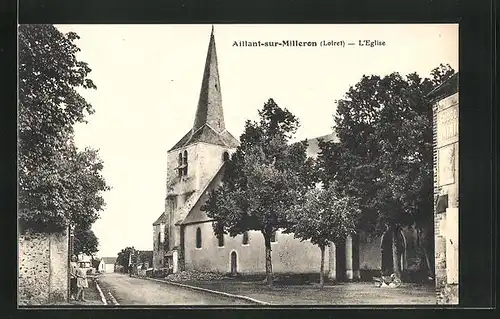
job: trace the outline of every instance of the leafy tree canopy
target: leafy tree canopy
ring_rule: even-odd
[[[246,121],[245,129],[240,139],[241,143],[227,164],[222,186],[212,192],[209,199],[204,207],[208,216],[216,220],[214,227],[217,232],[224,231],[234,236],[248,230],[258,230],[269,236],[278,229],[287,225],[287,213],[300,194],[305,192],[314,182],[308,174],[311,162],[306,157],[307,142],[291,144],[289,142],[299,125],[298,119],[287,110],[280,107],[270,98],[259,113],[260,121],[254,122]]]
[[[343,243],[347,236],[354,234],[356,231],[356,221],[360,213],[360,211],[353,199],[340,196],[333,185],[331,185],[325,189],[315,188],[309,191],[298,206],[293,211],[293,226],[288,230],[294,233],[294,237],[303,240],[309,240],[320,248],[328,246],[330,242],[337,244]]]
[[[129,258],[131,258],[132,263],[136,263],[137,261],[137,256],[135,248],[133,246],[131,247],[127,247],[123,249],[118,253],[116,261],[116,264],[124,267],[128,267],[129,263]]]
[[[433,156],[432,151],[432,107],[427,95],[435,87],[455,73],[449,65],[441,65],[431,72],[431,78],[422,78],[415,72],[404,77],[396,72],[383,77],[377,76],[363,76],[360,82],[350,88],[345,97],[339,101],[335,118],[335,130],[340,140],[337,146],[330,142],[319,143],[321,151],[318,158],[321,178],[326,185],[334,181],[339,192],[357,199],[363,212],[357,226],[369,234],[378,234],[386,229],[387,225],[398,227],[415,223],[419,226],[428,228],[432,223]]]
[[[81,50],[73,43],[79,36],[75,33],[62,34],[53,25],[19,25],[19,122],[18,156],[19,178],[19,203],[18,216],[22,232],[28,229],[39,231],[62,231],[69,223],[86,230],[99,217],[99,213],[104,207],[102,192],[109,189],[100,173],[103,167],[97,151],[89,148],[79,152],[74,144],[73,124],[85,121],[85,116],[94,112],[90,104],[78,93],[78,89],[95,89],[96,87],[88,75],[91,70],[85,62],[77,60],[76,53]]]
[[[207,215],[215,220],[214,225],[214,231],[218,233],[227,232],[232,236],[251,230],[260,231],[264,237],[266,261],[266,272],[268,285],[272,286],[271,235],[280,228],[285,228],[289,226],[289,212],[300,197],[306,193],[307,189],[314,185],[315,179],[308,175],[311,171],[311,160],[306,158],[306,152],[307,142],[290,144],[290,139],[296,131],[299,125],[298,119],[286,109],[281,108],[270,98],[259,113],[260,121],[254,122],[246,121],[245,129],[240,139],[241,143],[226,165],[222,186],[211,192],[209,198],[201,210],[207,210]]]
[[[86,229],[76,228],[74,234],[74,244],[73,249],[74,249],[73,253],[76,255],[82,253],[88,256],[93,256],[98,250],[99,242],[93,231],[90,229]]]

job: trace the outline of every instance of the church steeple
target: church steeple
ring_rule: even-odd
[[[215,132],[219,133],[223,132],[225,129],[220,82],[219,78],[218,65],[213,24],[209,43],[205,66],[203,76],[199,99],[192,132],[194,134],[207,123]]]
[[[220,83],[214,33],[213,25],[210,38],[206,60],[198,103],[193,126],[169,151],[172,151],[195,143],[200,142],[227,147],[228,149],[235,148],[239,145],[239,141],[230,133],[226,130],[224,120]]]

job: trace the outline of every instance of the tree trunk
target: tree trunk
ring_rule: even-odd
[[[267,283],[269,287],[272,287],[273,283],[272,263],[271,254],[271,248],[270,235],[264,234],[263,233],[265,241],[266,259],[266,275]]]
[[[424,253],[426,261],[426,263],[428,271],[428,276],[432,278],[434,278],[434,272],[431,265],[428,251],[424,247]]]
[[[321,253],[321,257],[320,274],[320,287],[323,287],[324,285],[324,262],[325,250],[325,246],[320,246]]]
[[[393,264],[394,274],[395,274],[397,278],[401,279],[401,269],[400,260],[397,248],[397,227],[394,227],[392,233],[392,246]]]

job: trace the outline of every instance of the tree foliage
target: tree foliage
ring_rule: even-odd
[[[422,78],[415,72],[404,77],[396,72],[383,77],[377,76],[363,76],[359,83],[349,89],[344,99],[339,100],[335,120],[335,129],[340,141],[337,145],[327,142],[320,142],[319,163],[322,181],[327,185],[334,180],[338,191],[347,196],[356,198],[363,213],[356,226],[370,236],[379,235],[388,228],[395,233],[399,227],[414,225],[419,229],[433,229],[433,200],[432,105],[427,95],[438,85],[455,73],[449,65],[441,65],[431,71],[431,78]]]
[[[295,238],[300,238],[301,241],[308,240],[319,247],[321,252],[320,279],[321,286],[323,286],[324,280],[324,261],[325,249],[332,242],[338,245],[343,244],[348,236],[356,233],[356,220],[361,212],[352,198],[340,196],[333,185],[329,185],[326,189],[315,188],[310,190],[304,197],[300,199],[300,204],[296,206],[292,213],[291,221],[292,225],[286,232],[293,232]]]
[[[222,185],[211,193],[206,203],[202,209],[207,211],[207,215],[215,220],[214,225],[214,232],[228,232],[232,237],[250,230],[260,231],[264,237],[266,252],[266,271],[269,285],[272,285],[272,271],[270,238],[274,232],[289,225],[288,213],[298,199],[315,183],[309,174],[311,161],[306,157],[306,142],[292,144],[288,143],[300,124],[298,119],[286,109],[281,108],[270,98],[259,113],[260,121],[254,122],[246,121],[245,129],[240,139],[241,143],[226,165]]]
[[[294,237],[304,240],[309,240],[314,244],[320,247],[327,247],[331,241],[336,244],[344,242],[347,236],[354,234],[356,231],[356,220],[360,213],[354,200],[346,197],[340,196],[333,185],[325,189],[316,188],[309,191],[301,202],[303,202],[293,210],[292,219],[293,226],[289,231],[294,233]]]
[[[74,241],[73,252],[76,256],[82,253],[88,256],[93,256],[98,250],[99,242],[93,231],[90,229],[86,229],[76,228],[74,234]]]
[[[133,264],[137,262],[137,256],[135,248],[132,246],[133,247],[128,247],[124,248],[119,252],[117,256],[116,263],[118,265],[120,265],[126,268],[129,266],[129,257]]]
[[[75,123],[85,122],[85,116],[94,112],[90,104],[78,93],[78,89],[95,89],[96,87],[88,76],[91,70],[85,62],[77,60],[76,53],[81,50],[73,42],[80,37],[74,33],[63,34],[51,25],[19,25],[19,101],[18,124],[19,131],[18,148],[19,188],[19,218],[21,230],[31,229],[38,231],[60,231],[70,224],[86,229],[99,217],[99,212],[104,206],[102,192],[109,189],[100,173],[104,166],[96,151],[90,148],[79,152],[74,144],[73,127]]]

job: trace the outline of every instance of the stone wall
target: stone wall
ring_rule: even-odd
[[[68,238],[66,233],[61,234],[28,234],[19,236],[19,255],[18,292],[19,304],[47,304],[55,302],[67,301],[68,285]]]
[[[439,100],[433,107],[434,117],[434,172],[434,193],[436,201],[435,210],[435,253],[436,287],[438,303],[445,304],[458,304],[458,283],[459,275],[458,244],[459,202],[458,195],[459,191],[458,148],[458,121],[459,97],[457,92]]]

